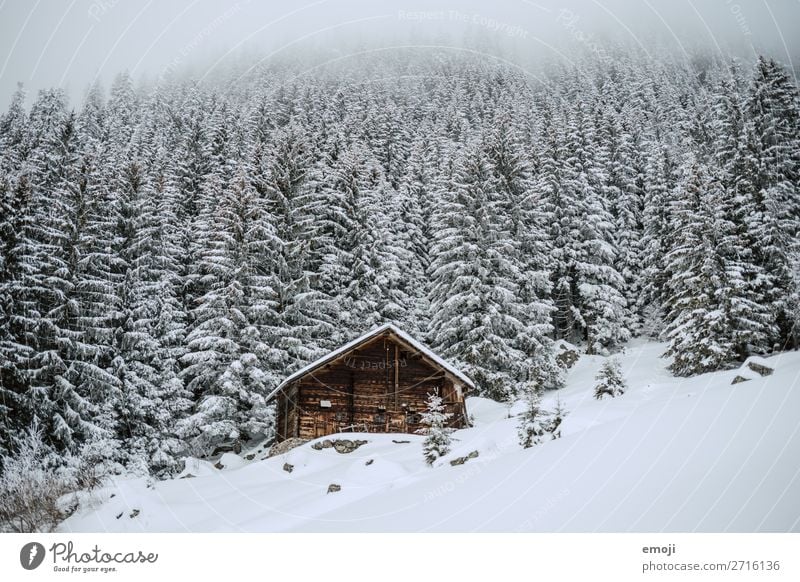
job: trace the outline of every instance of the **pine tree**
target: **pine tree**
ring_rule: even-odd
[[[452,429],[447,426],[452,414],[447,411],[442,399],[437,393],[432,393],[427,396],[426,411],[421,414],[421,424],[426,426],[417,430],[418,434],[426,435],[423,445],[424,456],[428,465],[432,465],[438,459],[450,452]]]
[[[596,381],[594,393],[596,399],[601,399],[606,396],[615,397],[623,395],[627,387],[622,371],[620,362],[617,358],[613,357],[605,360],[595,379]]]
[[[189,319],[199,299],[207,290],[203,283],[205,275],[202,258],[203,244],[211,235],[214,212],[230,173],[227,164],[221,164],[219,156],[213,166],[209,158],[207,109],[203,97],[196,86],[182,87],[183,94],[168,95],[168,99],[179,102],[180,107],[172,109],[169,114],[175,137],[170,139],[174,152],[170,158],[170,166],[167,172],[167,187],[175,193],[175,199],[178,204],[174,211],[181,229],[178,245],[182,250],[179,275],[182,282],[180,300]]]
[[[668,283],[669,294],[666,335],[670,342],[666,355],[674,357],[670,369],[678,375],[691,375],[721,369],[749,352],[748,342],[763,343],[762,331],[768,323],[769,310],[750,298],[749,287],[737,256],[739,251],[734,245],[736,227],[724,211],[728,207],[722,185],[700,164],[695,162],[687,170],[687,177],[677,192],[671,222],[677,233],[675,244],[666,257],[671,277]]]
[[[352,207],[356,223],[356,230],[352,235],[350,274],[348,282],[340,298],[341,304],[350,308],[350,328],[363,330],[372,328],[386,321],[402,319],[407,309],[408,301],[396,283],[400,278],[398,259],[390,246],[390,224],[391,214],[383,210],[391,207],[393,203],[391,192],[381,169],[375,163],[367,163],[362,184],[357,187],[360,192]]]
[[[121,311],[116,337],[116,355],[110,364],[110,369],[119,382],[121,393],[119,408],[120,426],[130,464],[142,464],[159,476],[168,474],[177,468],[177,458],[183,447],[175,435],[174,424],[184,417],[189,407],[188,394],[177,376],[178,368],[174,350],[174,312],[177,300],[174,284],[163,270],[163,263],[175,265],[173,251],[168,247],[170,234],[169,224],[163,220],[168,216],[163,208],[163,181],[157,178],[155,183],[142,186],[141,191],[131,192],[126,201],[127,210],[121,214],[122,220],[130,222],[125,230],[130,236],[124,256],[129,269],[119,287]],[[158,213],[159,209],[165,214],[163,218]]]
[[[643,317],[643,328],[650,337],[658,337],[663,330],[667,295],[666,284],[669,278],[665,257],[673,243],[671,239],[675,232],[670,226],[669,210],[672,193],[677,186],[678,178],[677,164],[670,150],[661,144],[651,145],[646,149],[644,167],[644,204],[642,213],[643,231],[641,242],[642,255],[639,275],[641,291],[636,307]]]
[[[797,280],[793,277],[792,265],[798,252],[797,240],[800,233],[800,118],[800,93],[786,72],[774,61],[760,57],[756,65],[754,78],[745,106],[746,113],[752,122],[749,160],[754,192],[753,210],[747,218],[747,227],[756,245],[756,262],[763,268],[772,292],[772,309],[783,341],[795,341],[797,325],[790,315],[797,300]]]
[[[561,426],[565,417],[567,416],[568,412],[561,400],[560,397],[557,397],[556,404],[550,418],[546,429],[551,435],[553,440],[561,438]]]
[[[548,422],[547,417],[541,407],[541,401],[540,388],[534,384],[528,384],[525,388],[525,411],[519,416],[518,427],[519,442],[523,448],[529,448],[535,445],[541,444],[548,427]]]
[[[381,279],[386,257],[385,215],[380,210],[385,203],[384,182],[379,168],[372,162],[363,146],[358,144],[347,146],[340,140],[334,145],[335,149],[316,170],[316,187],[310,207],[317,219],[313,233],[314,245],[311,250],[310,269],[318,275],[316,289],[324,295],[320,310],[326,324],[333,330],[347,329],[365,331],[383,322],[384,299],[386,288]],[[331,348],[343,342],[344,336],[338,331],[334,331],[326,346]]]
[[[521,129],[513,126],[508,117],[500,120],[487,145],[488,153],[496,178],[501,211],[510,221],[511,247],[509,251],[517,277],[517,301],[521,309],[520,320],[526,330],[517,337],[516,345],[527,357],[525,364],[528,369],[523,375],[538,382],[546,388],[557,388],[563,385],[563,373],[554,358],[552,316],[556,310],[551,297],[552,288],[549,276],[550,258],[552,247],[546,231],[551,217],[543,206],[540,194],[536,191],[532,163],[524,153],[524,144],[520,141]]]
[[[108,105],[103,106],[98,89],[91,91],[81,114],[82,166],[81,183],[86,195],[85,229],[80,241],[81,253],[81,275],[77,289],[82,306],[79,324],[90,348],[84,352],[81,365],[86,372],[82,379],[83,390],[94,395],[98,405],[98,422],[110,439],[97,447],[120,463],[138,462],[139,453],[131,451],[132,437],[138,430],[136,415],[138,406],[134,376],[129,374],[129,366],[133,366],[127,327],[130,323],[130,291],[134,265],[135,212],[140,199],[144,179],[141,164],[132,154],[131,143],[138,121],[138,102],[128,74],[121,74],[114,80]]]
[[[173,471],[185,446],[177,437],[176,425],[186,417],[192,405],[191,396],[180,377],[181,359],[186,350],[186,316],[180,301],[180,229],[175,212],[177,204],[174,190],[169,190],[163,170],[153,178],[147,190],[150,208],[154,208],[152,224],[147,221],[147,215],[143,213],[139,236],[150,242],[152,284],[149,288],[148,301],[157,305],[148,313],[153,319],[149,321],[150,332],[159,345],[154,364],[158,374],[158,394],[162,407],[158,412],[154,426],[158,429],[149,449],[151,470],[161,473]]]
[[[20,308],[17,282],[22,275],[25,265],[19,261],[19,251],[25,225],[31,214],[31,187],[29,179],[21,169],[28,154],[28,137],[29,129],[24,104],[26,94],[20,83],[12,98],[8,111],[0,117],[0,457],[10,454],[14,446],[14,435],[19,434],[30,420],[24,397],[29,385],[24,363],[30,355],[30,349],[13,319]]]
[[[572,242],[576,249],[576,256],[573,264],[575,288],[577,292],[575,305],[589,353],[603,353],[616,347],[630,338],[630,331],[625,325],[631,318],[623,293],[626,282],[617,270],[617,250],[613,233],[613,218],[610,212],[603,166],[606,160],[602,156],[602,149],[596,152],[590,151],[596,130],[584,116],[583,107],[580,102],[567,137],[567,147],[572,154],[566,159],[565,189],[574,191],[571,196],[578,201],[581,213],[577,239]]]
[[[21,318],[14,317],[21,311],[18,281],[22,276],[24,265],[20,263],[19,247],[30,210],[30,184],[25,176],[15,180],[6,175],[0,177],[0,456],[9,454],[14,446],[14,435],[19,434],[30,419],[31,410],[26,404],[25,396],[30,382],[24,365],[32,353],[20,326]]]
[[[396,214],[391,218],[392,230],[391,247],[401,249],[405,253],[400,264],[403,290],[409,301],[409,312],[405,327],[412,332],[427,333],[429,308],[430,280],[426,275],[429,271],[431,259],[431,242],[433,238],[432,212],[437,173],[434,146],[424,132],[411,146],[406,172],[401,181],[396,202]]]
[[[363,125],[364,134],[363,139],[369,143],[370,149],[375,155],[382,168],[390,187],[395,190],[399,189],[400,179],[404,172],[409,154],[410,133],[408,125],[390,96],[383,95],[368,95],[369,102],[366,117],[367,123]]]
[[[319,346],[334,330],[316,315],[322,305],[323,295],[312,287],[312,275],[309,271],[309,246],[312,238],[312,225],[315,218],[308,206],[310,202],[308,175],[313,161],[311,147],[305,136],[307,132],[306,128],[290,123],[274,135],[265,153],[256,148],[252,165],[253,185],[265,202],[265,208],[275,232],[269,270],[270,286],[276,293],[274,315],[264,330],[266,340],[273,347],[273,354],[270,358],[271,366],[279,377],[323,355]]]
[[[555,339],[577,340],[578,314],[575,309],[576,295],[573,264],[576,257],[576,250],[572,241],[577,235],[580,222],[580,208],[579,201],[571,197],[573,191],[563,188],[563,157],[566,153],[560,145],[564,140],[564,121],[560,113],[553,110],[551,105],[543,109],[544,121],[543,134],[538,153],[539,164],[536,180],[536,189],[541,200],[542,212],[552,250],[550,255],[549,270],[551,282],[551,293],[555,310],[552,319]]]
[[[30,214],[21,226],[21,234],[14,253],[19,264],[25,265],[11,291],[18,299],[10,323],[21,348],[18,353],[27,374],[28,390],[24,398],[31,418],[39,418],[54,447],[60,450],[77,450],[81,443],[102,436],[102,427],[97,418],[97,402],[83,384],[83,379],[94,371],[84,365],[83,355],[89,349],[77,324],[80,308],[76,287],[79,274],[79,243],[85,208],[85,201],[75,179],[76,158],[75,117],[66,112],[63,93],[56,91],[42,91],[34,104],[31,115],[31,128],[34,138],[28,168],[31,183]]]
[[[499,400],[512,399],[530,368],[527,355],[516,347],[518,336],[524,332],[524,310],[519,300],[519,274],[515,260],[515,250],[511,235],[511,224],[502,207],[505,202],[500,195],[483,144],[472,144],[462,155],[446,191],[441,193],[434,220],[436,230],[431,267],[431,331],[432,343],[442,354],[458,363],[475,382],[481,394]]]
[[[731,78],[725,77],[717,90],[714,103],[714,160],[718,169],[721,190],[715,213],[725,219],[723,232],[719,232],[721,252],[726,262],[726,269],[732,285],[731,296],[732,337],[741,361],[753,353],[765,353],[770,351],[779,334],[772,311],[776,289],[759,261],[759,241],[747,227],[751,217],[758,213],[757,204],[758,196],[754,188],[753,177],[757,175],[748,136],[750,131],[738,91],[734,68]]]
[[[265,344],[261,336],[264,311],[275,308],[267,299],[275,294],[268,286],[268,278],[264,271],[274,233],[266,218],[263,203],[258,200],[254,189],[243,172],[239,171],[232,183],[225,191],[215,216],[215,229],[202,255],[205,269],[209,274],[208,288],[193,313],[193,325],[187,337],[187,353],[182,359],[186,367],[182,373],[197,402],[193,413],[179,425],[179,432],[199,454],[210,454],[216,444],[226,439],[251,439],[272,436],[272,411],[265,401],[268,388],[275,385],[277,380],[268,365],[269,346]]]
[[[631,336],[626,324],[631,318],[623,293],[625,281],[616,268],[616,249],[613,234],[613,220],[606,197],[601,159],[595,159],[591,149],[595,134],[582,102],[578,103],[573,111],[552,118],[559,126],[558,133],[552,136],[543,153],[539,188],[552,219],[550,228],[553,251],[551,276],[556,313],[554,319],[557,337],[573,342],[586,340],[588,353],[602,353],[619,345]]]
[[[8,111],[0,117],[0,171],[7,175],[13,175],[19,172],[22,164],[28,155],[30,146],[28,120],[26,115],[25,106],[26,93],[22,84],[18,84],[17,88],[12,96]]]
[[[615,248],[615,260],[613,265],[624,281],[622,292],[625,298],[627,319],[624,326],[633,334],[638,335],[642,326],[642,316],[637,305],[640,294],[640,280],[639,273],[641,257],[642,217],[643,208],[642,177],[632,132],[624,125],[615,111],[607,105],[599,114],[596,146],[603,169],[602,187],[613,226],[611,240]]]

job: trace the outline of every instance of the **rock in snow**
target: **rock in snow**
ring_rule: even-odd
[[[294,437],[285,440],[279,443],[274,444],[269,450],[268,457],[284,454],[292,449],[308,442],[308,439]]]
[[[751,370],[763,377],[772,375],[775,369],[763,358],[755,356],[751,356],[745,361],[745,365]]]
[[[458,457],[450,461],[451,466],[463,465],[467,461],[472,458],[476,458],[479,456],[479,452],[476,449],[467,455],[462,457]]]
[[[731,385],[763,377],[770,376],[774,373],[774,369],[769,362],[763,358],[755,356],[750,356],[738,371],[731,382]]]
[[[351,453],[369,441],[363,440],[337,439],[334,440],[326,439],[320,442],[317,442],[311,445],[314,450],[322,450],[328,448],[334,448],[338,453],[343,454]]]
[[[563,368],[567,370],[571,368],[580,359],[580,353],[577,347],[563,340],[558,340],[555,345],[555,350],[556,354],[555,358],[557,363]]]

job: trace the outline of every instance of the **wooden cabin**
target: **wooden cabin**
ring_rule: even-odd
[[[475,386],[466,376],[396,326],[386,323],[312,363],[285,379],[268,397],[268,401],[277,398],[277,441],[293,437],[310,439],[341,432],[412,433],[421,428],[420,415],[425,411],[428,393],[437,393],[443,398],[447,411],[451,413],[450,426],[458,429],[469,425],[465,405],[465,393]]]

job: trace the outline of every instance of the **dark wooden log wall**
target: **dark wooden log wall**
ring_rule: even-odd
[[[419,422],[419,415],[426,409],[427,394],[436,391],[443,396],[448,412],[453,413],[450,425],[457,429],[466,425],[463,399],[454,388],[452,380],[441,370],[431,365],[418,354],[407,349],[390,335],[377,337],[341,358],[298,379],[280,394],[277,401],[278,439],[282,440],[289,437],[314,438],[339,432],[382,432],[413,433],[422,426]],[[330,408],[321,406],[321,401],[330,401]]]

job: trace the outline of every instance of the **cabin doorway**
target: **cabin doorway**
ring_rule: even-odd
[[[318,411],[314,416],[314,438],[318,438],[335,432],[334,427],[332,411],[325,411]]]

